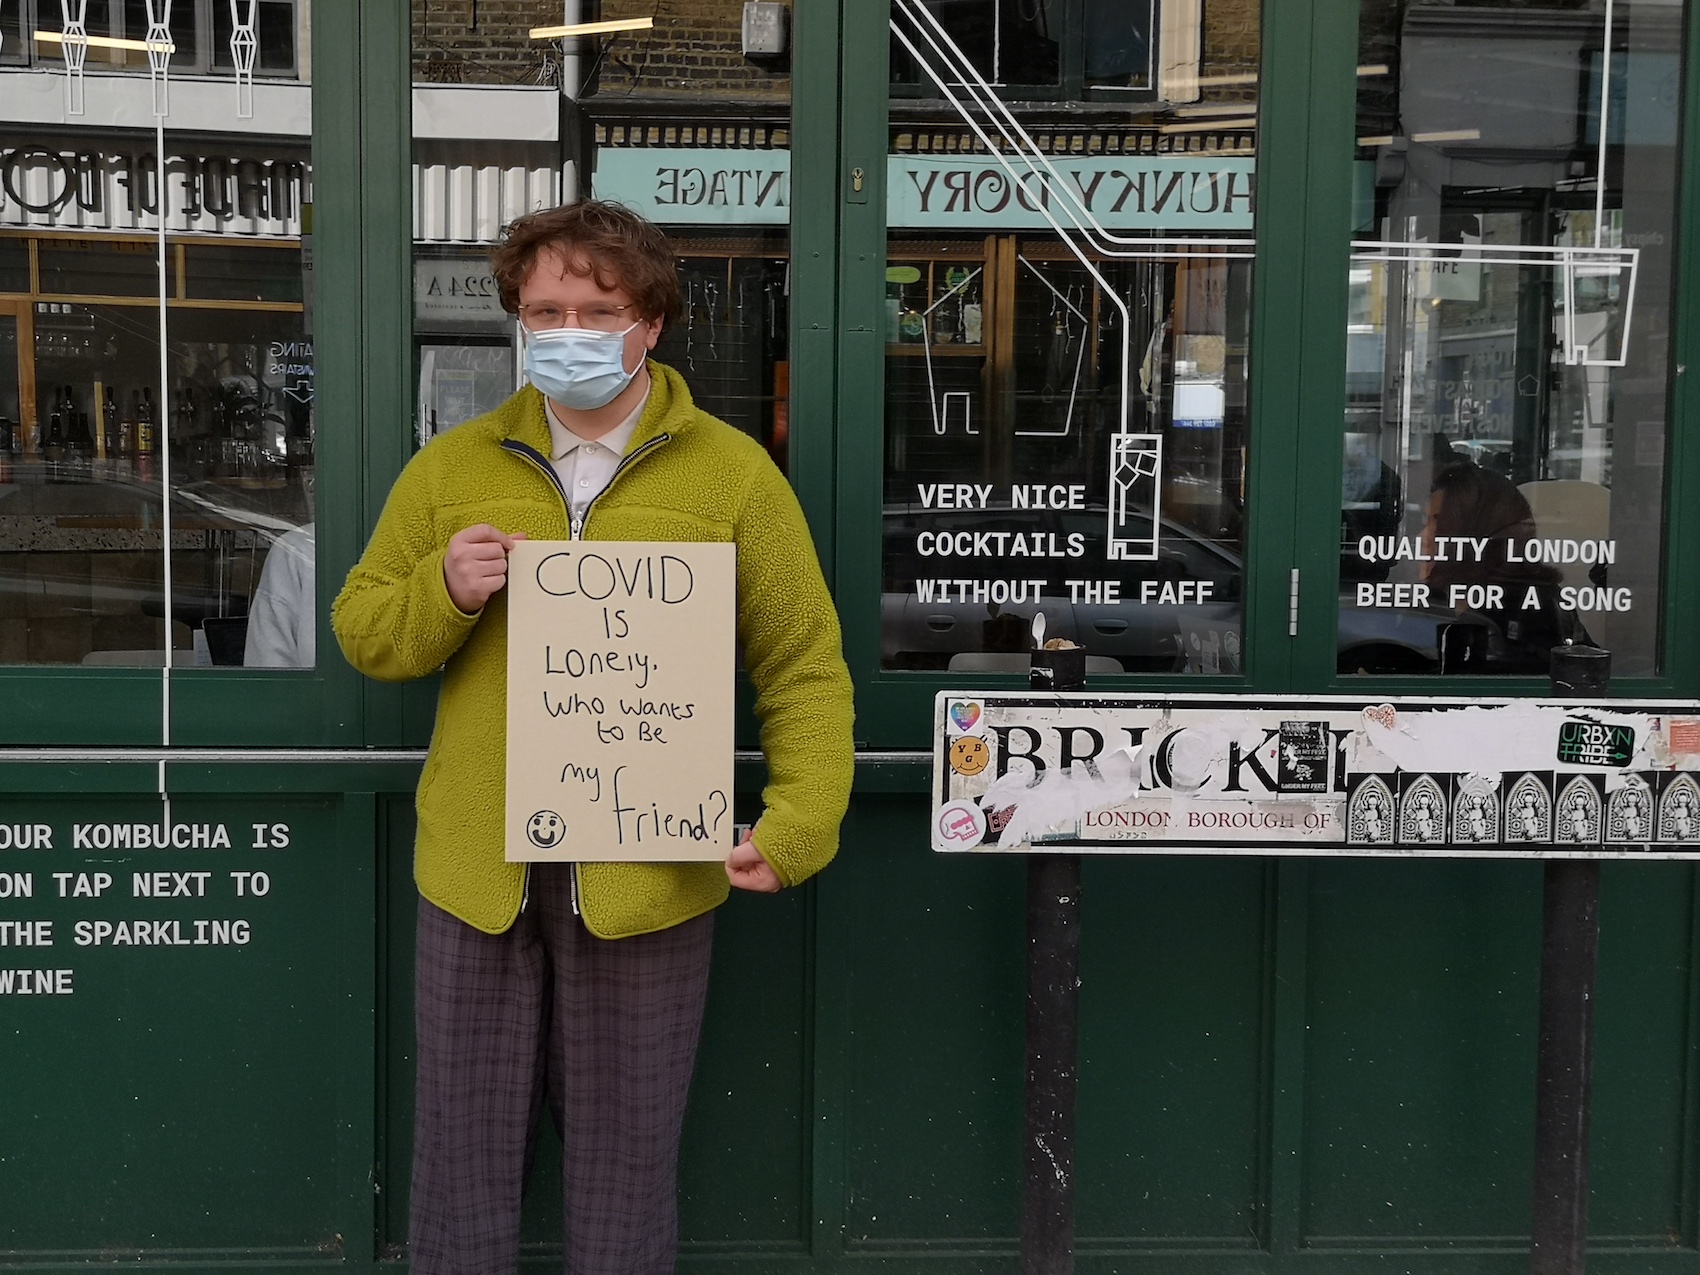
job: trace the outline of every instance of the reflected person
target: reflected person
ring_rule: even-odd
[[[316,617],[315,524],[310,523],[280,535],[267,554],[249,611],[243,664],[249,667],[314,668],[316,657]]]
[[[1544,674],[1548,670],[1551,649],[1566,640],[1587,641],[1587,635],[1573,613],[1562,611],[1557,598],[1562,572],[1550,565],[1514,560],[1509,549],[1538,535],[1530,503],[1510,479],[1469,461],[1458,461],[1440,468],[1433,479],[1423,535],[1424,552],[1432,557],[1421,566],[1419,577],[1430,586],[1434,605],[1489,622],[1492,631],[1485,657],[1494,672]],[[1478,558],[1474,545],[1462,554],[1450,547],[1445,561],[1437,561],[1440,541],[1456,537],[1484,542]],[[1470,595],[1468,588],[1476,586],[1498,586]]]

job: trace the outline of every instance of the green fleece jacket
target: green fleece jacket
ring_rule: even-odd
[[[552,445],[541,394],[528,386],[497,409],[432,440],[405,467],[386,503],[372,538],[333,606],[332,627],[346,658],[365,675],[392,682],[444,671],[435,728],[417,794],[416,882],[425,898],[479,929],[496,934],[512,926],[524,902],[527,866],[504,861],[507,599],[502,590],[476,615],[461,613],[448,596],[442,565],[451,536],[481,522],[540,541],[571,537],[568,509],[548,458]],[[621,467],[588,511],[580,532],[584,539],[735,543],[737,547],[737,630],[752,681],[769,775],[755,845],[787,885],[798,883],[833,858],[852,778],[852,689],[841,651],[840,628],[803,515],[789,484],[754,440],[697,408],[680,374],[651,361],[652,390]],[[667,928],[720,905],[730,892],[723,866],[713,863],[588,863],[575,865],[579,909],[590,932],[611,939]]]

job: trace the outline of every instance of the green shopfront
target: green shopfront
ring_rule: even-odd
[[[1700,399],[1684,369],[1700,358],[1698,38],[1682,0],[1267,0],[521,0],[0,0],[0,1268],[405,1269],[411,1106],[412,800],[436,689],[364,682],[336,654],[327,609],[408,457],[514,390],[517,341],[483,257],[504,221],[586,193],[633,204],[675,236],[687,304],[659,350],[709,409],[762,441],[798,490],[839,603],[858,700],[858,781],[837,864],[800,890],[727,904],[683,1154],[683,1270],[1015,1271],[1021,1178],[1024,874],[1016,858],[934,856],[926,833],[932,697],[944,687],[1020,687],[1032,617],[1087,647],[1093,687],[1219,693],[1539,695],[1554,642],[1584,637],[1612,651],[1618,695],[1700,696]],[[1082,889],[1077,1259],[1082,1272],[1517,1272],[1528,1262],[1541,871],[1526,862],[1206,857],[1090,860]],[[1683,863],[1604,868],[1590,1223],[1595,1270],[1700,1274],[1700,881]],[[529,1199],[527,1269],[559,1265],[558,1147],[546,1133]],[[750,819],[763,773],[744,696],[737,817]]]

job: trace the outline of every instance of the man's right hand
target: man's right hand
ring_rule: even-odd
[[[444,579],[450,599],[463,613],[474,614],[480,611],[491,596],[504,586],[507,573],[507,555],[515,542],[525,539],[523,532],[511,536],[486,523],[465,528],[450,539],[443,567]]]

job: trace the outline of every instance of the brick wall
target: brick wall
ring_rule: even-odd
[[[414,80],[428,82],[482,84],[557,83],[559,76],[559,45],[531,41],[527,34],[530,28],[559,22],[562,8],[558,0],[412,0],[412,59]]]
[[[600,19],[647,16],[656,20],[652,30],[617,34],[589,42],[596,51],[584,70],[596,69],[595,96],[753,98],[782,101],[789,97],[789,76],[752,64],[740,52],[743,0],[606,0],[597,13],[588,3],[584,12]],[[527,34],[532,27],[561,23],[561,0],[412,0],[413,74],[417,81],[457,83],[553,83],[559,81],[560,42],[532,41]]]
[[[1257,0],[1205,0],[1203,7],[1203,55],[1201,73],[1208,77],[1259,73],[1261,52],[1260,6]],[[1205,90],[1203,101],[1255,100],[1257,94],[1254,86],[1220,86]]]

